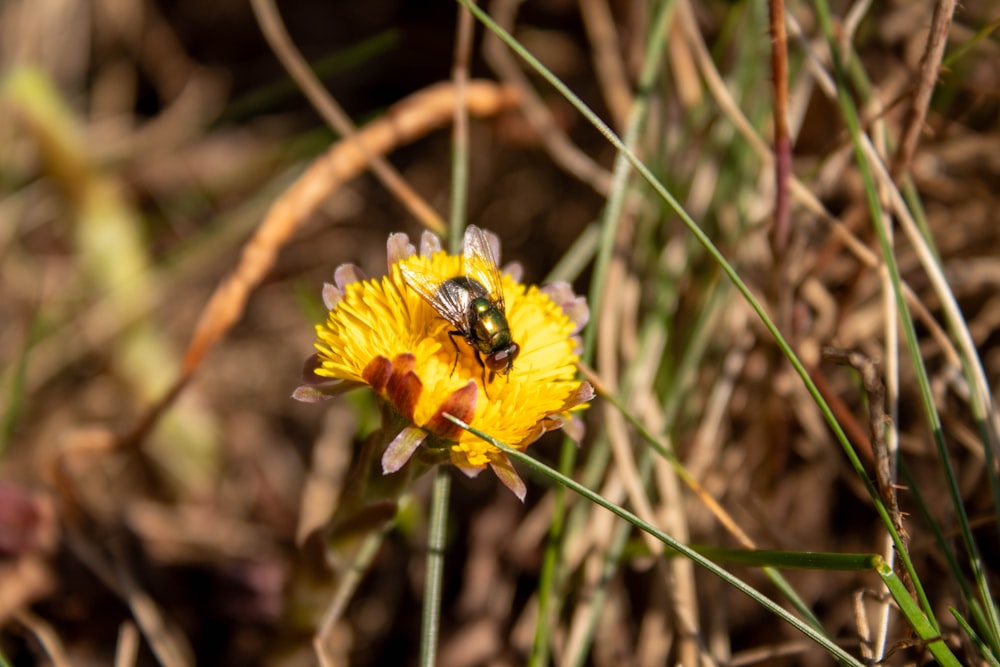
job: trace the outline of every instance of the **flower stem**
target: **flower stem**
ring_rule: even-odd
[[[428,539],[428,556],[426,566],[426,579],[422,618],[420,665],[424,667],[433,667],[435,662],[439,628],[444,552],[447,528],[447,513],[449,502],[451,477],[449,469],[445,466],[439,466],[437,470],[433,490],[430,525]]]

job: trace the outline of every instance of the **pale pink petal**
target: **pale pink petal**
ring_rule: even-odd
[[[519,500],[523,503],[525,499],[527,489],[524,481],[519,475],[506,455],[501,454],[491,460],[490,465],[497,477],[506,487],[512,491]]]
[[[318,354],[313,354],[304,361],[301,377],[302,385],[295,389],[292,396],[295,400],[311,403],[327,400],[364,384],[320,375],[315,372],[323,366]]]
[[[294,390],[291,397],[296,400],[307,403],[315,403],[331,399],[353,389],[363,386],[365,386],[361,383],[336,379],[330,379],[330,383],[323,385],[301,385]]]
[[[593,387],[589,382],[582,381],[576,393],[568,399],[564,405],[564,409],[568,410],[591,401],[596,397],[596,393]]]
[[[519,262],[514,261],[509,263],[503,267],[503,273],[508,274],[515,282],[522,282],[523,272],[524,272],[523,265]]]
[[[381,461],[384,474],[390,474],[398,471],[409,461],[413,454],[427,436],[426,432],[413,426],[404,428],[390,443],[383,454]]]
[[[318,353],[314,353],[307,358],[303,363],[300,377],[303,384],[314,386],[324,385],[336,379],[320,375],[316,372],[322,368],[322,361]]]
[[[391,266],[410,257],[416,252],[415,248],[410,242],[408,235],[404,233],[392,233],[387,240],[387,261],[391,271]]]
[[[484,230],[484,233],[491,248],[495,262],[500,265],[502,254],[501,244],[498,236],[493,232]]]
[[[350,263],[346,263],[338,266],[334,273],[334,280],[336,287],[343,291],[346,287],[352,283],[366,280],[367,276],[360,267]]]
[[[439,236],[429,231],[424,231],[421,236],[420,247],[420,253],[423,258],[428,258],[442,250],[441,241]]]
[[[322,296],[325,307],[329,310],[333,310],[342,299],[344,295],[344,291],[330,283],[324,283],[322,291]]]
[[[575,414],[563,423],[563,429],[567,437],[579,445],[582,441],[585,434],[585,423]]]
[[[576,326],[572,333],[577,333],[585,326],[589,319],[589,309],[584,297],[575,295],[569,283],[563,282],[557,282],[545,286],[540,290],[560,307]]]

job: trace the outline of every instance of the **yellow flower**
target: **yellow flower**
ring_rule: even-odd
[[[526,488],[504,453],[442,417],[446,412],[522,451],[547,430],[571,425],[578,435],[579,422],[570,415],[594,397],[590,385],[575,379],[579,329],[587,322],[586,302],[563,283],[541,288],[520,284],[517,265],[496,276],[516,355],[508,374],[501,368],[495,376],[488,369],[497,367],[470,345],[471,338],[456,334],[456,327],[413,287],[412,276],[421,276],[425,284],[437,287],[455,277],[484,275],[500,252],[496,237],[470,226],[465,238],[465,256],[443,253],[436,235],[424,233],[419,255],[405,234],[393,234],[388,240],[388,274],[380,279],[365,279],[358,268],[345,264],[335,272],[335,284],[323,287],[329,313],[326,322],[317,326],[317,353],[306,362],[304,384],[293,395],[300,400],[317,401],[358,386],[368,385],[409,424],[388,445],[382,459],[383,473],[399,471],[420,445],[447,446],[451,462],[472,477],[487,466],[523,500]],[[472,253],[478,245],[487,247],[479,256]]]

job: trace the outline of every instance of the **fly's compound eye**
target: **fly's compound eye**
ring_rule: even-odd
[[[512,367],[514,361],[519,354],[520,348],[517,343],[511,343],[510,345],[489,355],[486,360],[486,364],[492,372],[507,373]]]

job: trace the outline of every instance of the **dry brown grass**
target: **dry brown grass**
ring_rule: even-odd
[[[328,517],[358,445],[378,417],[371,399],[352,395],[327,408],[290,400],[321,313],[319,287],[343,261],[380,275],[388,232],[418,230],[413,203],[364,173],[369,154],[330,136],[283,74],[244,4],[12,0],[0,5],[0,506],[0,652],[14,664],[313,664],[312,628],[285,594],[307,555],[302,537]],[[898,333],[862,184],[836,104],[823,87],[828,58],[810,7],[790,6],[787,127],[792,146],[787,237],[769,237],[775,206],[770,44],[764,9],[751,4],[678,2],[639,152],[762,297],[874,476],[875,465],[863,388],[847,369],[821,360],[823,346],[861,351],[878,362],[898,445],[939,522],[954,524],[909,359],[893,347]],[[704,496],[689,491],[659,458],[643,483],[644,442],[608,402],[594,402],[577,474],[685,542],[811,551],[882,552],[885,532],[818,410],[764,328],[674,216],[638,186],[626,200],[596,326],[595,372],[646,426],[669,441]],[[501,235],[506,259],[518,259],[538,283],[603,211],[615,152],[565,103],[490,37],[474,46],[472,76],[463,97],[450,84],[456,22],[452,4],[429,5],[344,3],[283,8],[293,42],[314,62],[379,34],[376,50],[335,67],[324,84],[357,125],[369,153],[387,158],[427,211],[447,211],[451,156],[447,131],[457,99],[471,112],[468,220]],[[858,102],[863,124],[898,184],[912,177],[944,272],[989,381],[1000,377],[1000,226],[1000,45],[975,33],[1000,17],[991,3],[965,2],[947,25],[948,3],[939,2],[936,15],[921,3],[844,7],[838,27],[871,84],[870,102]],[[562,613],[553,623],[553,661],[600,665],[827,664],[829,657],[753,603],[682,559],[659,558],[660,544],[633,534],[605,589],[598,587],[617,521],[571,498]],[[531,480],[525,505],[487,476],[471,481],[455,476],[438,664],[450,666],[524,664],[538,623],[537,585],[555,500],[543,481]],[[649,17],[645,3],[496,3],[489,10],[620,132],[633,108]],[[911,238],[898,227],[895,252],[961,491],[988,568],[997,568],[998,534],[980,438],[960,371],[961,341],[944,326],[946,307]],[[407,519],[387,537],[330,639],[350,665],[416,664],[429,480],[416,482]],[[875,599],[879,581],[873,574],[803,571],[788,577],[837,642],[859,656],[860,627],[877,626],[874,602],[866,619],[854,601]],[[906,488],[898,493],[912,556],[941,620],[961,598]],[[892,611],[888,664],[914,664],[926,655]],[[942,630],[963,662],[976,662],[953,622]],[[559,438],[542,440],[530,451],[547,462],[558,459]],[[759,571],[736,568],[738,575],[773,593]],[[585,619],[596,601],[598,622],[592,636]],[[575,279],[580,292],[589,284],[589,264]],[[888,181],[879,192],[893,211]]]

